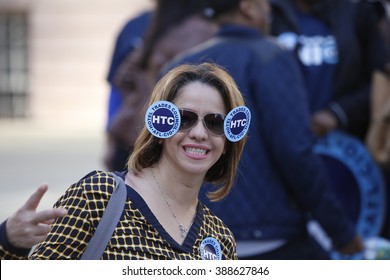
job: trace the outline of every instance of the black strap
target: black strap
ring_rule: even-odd
[[[101,257],[117,225],[123,211],[127,195],[126,186],[124,182],[120,177],[113,173],[111,174],[115,177],[116,187],[109,201],[105,210],[102,218],[97,228],[81,258],[81,260],[99,260]]]

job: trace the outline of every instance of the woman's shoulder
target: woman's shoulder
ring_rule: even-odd
[[[77,198],[87,200],[108,200],[112,194],[115,187],[115,180],[114,176],[111,172],[107,172],[99,170],[95,170],[90,172],[74,183],[68,188],[63,196],[58,200],[61,201]]]
[[[115,179],[113,173],[105,171],[97,170],[93,170],[81,178],[78,182],[83,184],[87,186],[93,186],[97,185],[101,186],[110,185],[114,184]]]
[[[110,172],[103,171],[99,170],[93,170],[82,177],[76,182],[72,185],[79,185],[88,190],[92,189],[97,190],[105,187],[106,185],[115,183],[114,182],[114,178],[112,173]]]

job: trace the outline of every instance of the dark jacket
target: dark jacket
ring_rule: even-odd
[[[215,62],[225,68],[236,81],[252,113],[252,119],[247,142],[239,168],[236,183],[228,197],[219,203],[206,203],[216,215],[220,217],[233,232],[237,240],[292,240],[307,234],[306,223],[311,216],[317,219],[333,240],[336,247],[344,245],[351,240],[354,233],[354,226],[348,222],[340,207],[333,198],[327,179],[322,161],[312,150],[314,139],[309,126],[309,112],[299,68],[292,54],[282,49],[273,41],[262,36],[257,30],[237,25],[226,25],[221,28],[215,38],[198,47],[190,53],[178,58],[166,70],[183,63]]]
[[[141,14],[136,17],[129,20],[123,27],[120,31],[116,39],[108,74],[107,79],[111,84],[115,83],[114,82],[114,77],[117,69],[120,64],[127,55],[133,51],[136,47],[142,43],[143,37],[152,19],[153,14],[152,11],[148,11]]]
[[[314,15],[323,20],[328,26],[335,37],[337,43],[339,58],[339,62],[336,67],[332,89],[329,109],[333,111],[340,121],[342,129],[361,139],[365,138],[369,122],[369,96],[371,77],[374,69],[383,69],[385,61],[385,44],[378,28],[378,15],[370,4],[363,1],[337,0],[325,0],[318,3],[315,8]],[[270,0],[272,8],[272,16],[271,33],[276,36],[282,33],[290,31],[299,34],[297,18],[294,9],[294,0]]]

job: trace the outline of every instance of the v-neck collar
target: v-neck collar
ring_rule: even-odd
[[[133,203],[136,208],[139,209],[142,214],[145,218],[158,232],[163,239],[170,244],[172,248],[188,253],[190,253],[200,232],[200,229],[203,223],[204,212],[202,203],[199,201],[197,206],[197,210],[195,216],[194,221],[190,228],[184,241],[182,245],[175,241],[171,236],[164,228],[160,223],[151,210],[140,194],[131,187],[127,185],[127,195]]]

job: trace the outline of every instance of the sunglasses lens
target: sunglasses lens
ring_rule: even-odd
[[[216,135],[223,135],[224,133],[224,127],[223,129],[224,123],[224,115],[220,114],[208,114],[204,116],[204,121],[205,125],[209,131]]]
[[[216,135],[223,135],[224,133],[224,127],[223,129],[225,115],[219,114],[208,114],[203,117],[203,122],[207,129],[212,133]],[[199,119],[198,115],[194,112],[182,109],[180,112],[181,119],[180,130],[184,131],[190,129],[196,125]]]
[[[184,110],[180,110],[181,122],[180,126],[180,130],[187,130],[191,128],[197,123],[198,119],[198,115],[195,113],[190,111]]]

